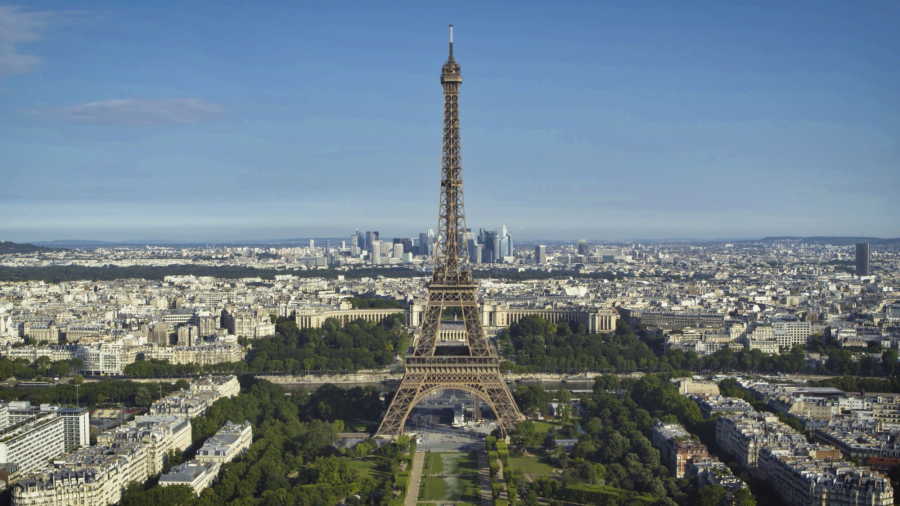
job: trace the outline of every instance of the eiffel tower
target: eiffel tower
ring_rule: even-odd
[[[466,391],[488,405],[494,412],[504,435],[512,429],[515,423],[523,418],[500,373],[498,358],[492,355],[483,330],[476,296],[478,287],[469,268],[462,180],[458,96],[462,79],[460,66],[453,58],[452,24],[450,27],[449,57],[442,69],[441,83],[444,90],[444,119],[438,231],[436,238],[433,275],[428,287],[428,297],[420,333],[412,355],[407,356],[404,378],[378,430],[378,435],[397,436],[402,433],[406,419],[413,407],[432,392],[449,389]],[[465,328],[465,341],[441,340],[441,322],[444,308],[459,308]]]

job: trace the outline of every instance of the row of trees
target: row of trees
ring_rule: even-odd
[[[172,364],[167,360],[150,359],[146,360],[138,360],[125,366],[123,372],[127,377],[146,378],[156,378],[190,376],[201,374],[219,374],[226,373],[241,374],[248,371],[248,364],[242,361],[203,365],[193,363],[187,364]]]
[[[599,334],[588,334],[583,325],[572,325],[566,322],[553,324],[538,316],[532,315],[522,319],[500,335],[499,340],[507,357],[515,355],[515,363],[507,361],[502,364],[504,371],[521,372],[548,372],[577,373],[587,371],[597,371],[626,373],[641,369],[657,370],[658,360],[649,347],[638,338],[625,323],[620,321],[615,335]]]
[[[107,380],[77,384],[60,384],[45,388],[0,388],[0,398],[6,401],[29,401],[33,404],[40,404],[47,403],[54,404],[91,406],[108,402],[113,403],[124,403],[141,406],[149,405],[152,401],[158,399],[161,393],[163,397],[173,391],[189,388],[189,383],[185,379],[180,379],[173,384],[168,382],[154,383],[141,383],[125,380]],[[138,396],[139,390],[143,390],[145,394]]]
[[[761,351],[725,348],[713,354],[701,356],[694,352],[675,349],[664,352],[662,339],[641,329],[636,335],[624,321],[618,320],[615,335],[586,333],[584,326],[562,322],[553,324],[538,316],[532,314],[500,333],[499,342],[507,360],[501,364],[503,371],[523,373],[534,372],[578,373],[588,371],[607,373],[629,373],[637,370],[670,373],[682,370],[738,371],[775,373],[779,372],[790,373],[804,371],[835,375],[892,376],[900,374],[897,350],[885,350],[880,359],[868,353],[839,348],[814,337],[806,348],[798,345],[779,354],[766,354]],[[827,360],[824,366],[808,366],[806,359],[806,350],[820,352]]]
[[[0,380],[5,380],[14,377],[20,380],[30,380],[40,377],[63,377],[81,369],[83,364],[81,360],[77,358],[69,360],[53,361],[48,357],[40,356],[34,363],[30,363],[25,359],[17,359],[13,361],[6,358],[0,358]]]
[[[293,374],[304,374],[314,371],[324,372],[382,368],[393,364],[397,354],[404,354],[411,340],[403,329],[405,318],[401,313],[390,316],[379,322],[354,321],[342,326],[337,319],[329,318],[320,329],[310,328],[299,329],[293,320],[281,317],[276,320],[276,335],[254,341],[254,350],[248,364],[251,372],[281,372]]]
[[[900,373],[897,350],[885,350],[880,360],[871,354],[865,352],[859,357],[860,351],[836,347],[815,337],[806,348],[797,344],[790,349],[779,354],[765,354],[759,350],[741,351],[735,352],[731,349],[723,349],[713,354],[701,357],[693,352],[684,352],[680,350],[670,350],[660,360],[660,370],[669,370],[668,366],[675,370],[697,370],[761,372],[776,373],[791,373],[804,371],[822,374],[876,376],[882,373],[891,376]],[[828,358],[824,366],[807,366],[805,354],[807,350],[814,351]]]
[[[309,328],[299,329],[293,319],[281,317],[276,318],[276,335],[258,339],[252,341],[253,349],[246,362],[221,363],[208,365],[190,364],[172,364],[164,360],[139,360],[124,367],[125,376],[156,378],[186,376],[201,374],[230,373],[239,374],[247,372],[289,374],[299,375],[314,372],[352,371],[363,369],[376,369],[392,365],[396,356],[404,354],[411,339],[403,329],[405,318],[402,314],[390,315],[380,322],[355,321],[342,326],[338,320],[333,318],[328,319],[320,329]]]

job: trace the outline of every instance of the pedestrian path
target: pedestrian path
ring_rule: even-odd
[[[480,489],[483,506],[494,506],[494,501],[492,493],[492,488],[488,456],[487,453],[479,452],[478,455]]]
[[[413,458],[412,467],[410,473],[409,485],[407,491],[406,497],[404,502],[404,506],[416,506],[418,496],[420,487],[424,462],[426,453],[417,452],[413,454]]]

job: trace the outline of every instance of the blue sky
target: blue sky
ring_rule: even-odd
[[[519,239],[588,239],[759,237],[770,235],[900,235],[900,2],[464,2],[223,2],[32,1],[0,6],[0,239],[19,241],[62,239],[169,239],[198,241],[349,236],[355,228],[378,230],[386,237],[409,236],[436,225],[442,101],[439,73],[447,52],[447,24],[455,24],[455,54],[465,76],[460,99],[467,217],[470,228],[507,226]]]

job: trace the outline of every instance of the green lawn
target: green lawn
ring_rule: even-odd
[[[537,432],[541,433],[545,433],[552,427],[561,427],[561,423],[546,421],[534,421],[535,428]]]
[[[478,501],[480,497],[480,490],[474,478],[466,476],[446,476],[442,477],[428,476],[423,478],[421,487],[418,496],[418,500],[425,501]]]
[[[376,478],[377,479],[383,479],[387,477],[385,473],[377,468],[378,462],[374,458],[368,457],[370,458],[355,458],[350,460],[349,463],[350,468],[355,469],[360,472],[360,476]]]
[[[527,474],[533,474],[550,475],[554,467],[546,463],[539,461],[538,457],[533,455],[527,455],[529,456],[515,457],[509,457],[509,468],[519,470]]]
[[[477,459],[474,453],[431,452],[427,454],[427,459],[423,470],[425,475],[452,474],[478,474],[478,468]]]

